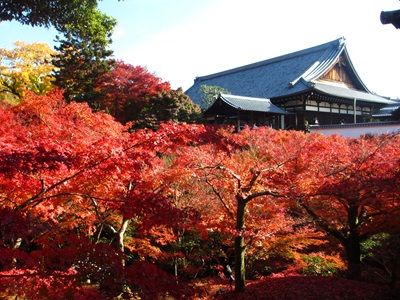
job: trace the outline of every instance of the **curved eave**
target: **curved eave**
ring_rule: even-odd
[[[398,101],[394,104],[391,104],[384,107],[380,109],[371,116],[375,117],[394,117],[395,115],[399,115],[400,111],[400,104]]]
[[[363,82],[360,77],[356,71],[356,70],[350,58],[347,48],[345,48],[344,51],[345,56],[347,61],[348,61],[349,67],[349,71],[350,69],[353,74],[353,75],[360,86],[359,88],[361,89],[361,88],[366,92],[370,94],[371,94],[371,92],[366,86]]]
[[[347,69],[353,79],[356,86],[358,90],[371,94],[371,92],[366,86],[361,79],[356,70],[351,60],[346,46],[346,42],[344,38],[340,38],[342,39],[337,40],[337,47],[333,47],[329,49],[311,66],[302,74],[294,80],[288,84],[291,88],[300,81],[303,80],[306,82],[312,82],[317,80],[327,74],[338,61],[342,53],[347,65]]]
[[[199,76],[195,78],[194,83],[201,82],[220,77],[268,65],[288,60],[293,58],[300,57],[322,50],[326,50],[320,57],[318,66],[312,65],[301,75],[292,81],[294,83],[303,77],[307,77],[310,81],[321,75],[325,74],[333,64],[345,47],[345,37],[338,38],[339,39],[316,46],[276,57],[227,70],[203,76]],[[331,45],[335,43],[335,47]],[[189,92],[190,88],[186,91]]]
[[[328,49],[322,54],[320,58],[313,63],[305,72],[289,83],[289,87],[292,87],[300,81],[302,80],[306,82],[310,82],[319,78],[326,74],[332,68],[339,58],[341,54],[346,48],[345,38],[341,38],[336,41],[337,45]]]
[[[345,41],[343,40],[339,40],[338,42],[339,44],[337,48],[332,49],[326,53],[325,53],[323,58],[321,58],[321,63],[319,64],[312,70],[307,74],[306,75],[305,73],[303,78],[307,81],[312,81],[323,76],[324,75],[332,68],[339,58],[341,54],[345,48]]]
[[[217,103],[218,99],[219,99],[228,105],[237,110],[242,110],[242,107],[238,104],[228,100],[225,96],[221,94],[217,99],[216,101]]]
[[[318,83],[314,83],[313,89],[321,93],[328,95],[346,99],[353,100],[368,102],[383,105],[391,104],[395,103],[395,101],[388,99],[369,93],[351,89],[334,86],[326,84]]]
[[[290,113],[276,106],[268,99],[261,98],[247,97],[232,95],[220,94],[216,100],[209,109],[208,108],[205,114],[216,114],[214,113],[222,114],[225,112],[231,113],[233,109],[237,111],[250,111],[267,113],[272,114],[288,114]],[[225,108],[221,105],[226,104]]]

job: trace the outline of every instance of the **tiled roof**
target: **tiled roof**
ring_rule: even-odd
[[[340,55],[343,54],[348,62],[348,69],[359,92],[358,97],[367,101],[385,101],[381,97],[371,94],[359,77],[354,68],[348,55],[344,38],[339,39],[317,46],[259,62],[213,74],[196,78],[193,85],[185,93],[196,103],[200,104],[199,101],[202,95],[198,92],[201,85],[218,86],[224,88],[233,94],[251,97],[264,98],[271,99],[299,93],[312,89],[314,82],[328,72],[337,61]],[[345,94],[345,88],[341,88],[333,86],[325,87],[316,84],[315,86],[340,96],[341,94]],[[352,91],[346,93],[351,96]]]
[[[400,114],[400,101],[395,101],[395,102],[384,107],[380,109],[372,115],[372,116],[376,118],[385,117],[393,117],[394,115],[394,113]]]
[[[220,113],[218,107],[221,106],[222,102],[233,108],[237,110],[248,111],[254,111],[270,113],[277,114],[288,114],[288,112],[278,107],[271,103],[269,99],[265,99],[259,98],[238,96],[234,95],[220,94],[217,99],[214,103],[206,112],[206,114],[211,113]]]
[[[317,82],[313,84],[314,90],[330,95],[348,99],[353,99],[360,100],[366,102],[371,102],[383,104],[390,104],[394,103],[394,101],[377,95],[358,91],[357,90],[340,87],[322,83]]]

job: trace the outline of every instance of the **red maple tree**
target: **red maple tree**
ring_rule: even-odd
[[[117,61],[111,72],[102,76],[98,81],[95,90],[100,94],[97,98],[99,108],[108,112],[112,115],[119,121],[125,124],[126,122],[136,120],[140,118],[142,114],[142,110],[146,108],[151,98],[163,91],[170,91],[170,84],[167,82],[162,82],[162,80],[149,72],[145,67],[128,64],[121,61]]]
[[[219,257],[231,255],[231,248],[235,248],[234,261],[236,291],[245,290],[245,253],[263,256],[262,248],[266,248],[281,238],[298,243],[298,248],[309,246],[317,228],[333,238],[344,248],[350,271],[359,263],[360,241],[379,233],[393,233],[398,231],[399,167],[399,137],[395,135],[356,139],[347,139],[336,136],[326,137],[291,131],[278,131],[268,128],[246,129],[234,134],[233,129],[169,123],[161,124],[157,131],[139,130],[132,132],[108,115],[100,112],[95,113],[85,104],[65,103],[60,91],[54,90],[48,94],[39,96],[29,93],[23,103],[14,107],[0,107],[0,210],[0,295],[34,298],[103,298],[139,296],[148,300],[165,294],[179,299],[193,296],[193,290],[179,281],[183,273],[190,279],[196,276],[201,268],[219,271]],[[171,270],[166,273],[160,267]]]
[[[62,294],[76,298],[94,295],[100,298],[120,295],[130,298],[136,291],[146,296],[154,292],[174,294],[179,298],[190,293],[168,274],[137,259],[128,261],[127,253],[140,256],[140,250],[132,246],[141,233],[159,226],[167,228],[175,225],[174,219],[179,221],[180,212],[168,203],[161,193],[153,190],[155,179],[150,177],[159,160],[156,153],[177,143],[168,137],[186,130],[167,126],[156,133],[144,130],[129,134],[126,129],[109,115],[101,113],[93,113],[87,105],[74,103],[65,104],[59,90],[44,96],[29,95],[21,105],[11,108],[2,108],[0,114],[4,126],[1,132],[0,172],[1,180],[1,233],[0,237],[1,293],[23,295],[29,298],[45,297],[54,298]],[[150,272],[163,280],[164,284],[158,284],[157,288],[137,277],[137,269]],[[152,246],[142,246],[148,254],[152,250]],[[137,231],[127,238],[126,230]],[[128,286],[132,289],[128,293],[124,288]]]
[[[399,224],[390,220],[396,220],[399,216],[400,211],[398,182],[399,178],[399,158],[400,140],[398,135],[384,135],[355,139],[347,139],[338,135],[327,137],[319,135],[312,135],[310,141],[301,153],[297,161],[298,176],[292,183],[297,189],[297,202],[316,225],[330,235],[338,240],[345,250],[350,276],[356,278],[360,276],[361,268],[361,242],[380,232],[392,233],[399,232]]]

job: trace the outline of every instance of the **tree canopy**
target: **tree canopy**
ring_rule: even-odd
[[[51,63],[52,55],[56,54],[46,43],[35,43],[29,44],[18,41],[14,43],[14,49],[10,50],[6,49],[0,49],[0,99],[13,103],[18,102],[27,89],[37,94],[45,93],[52,86],[55,79],[53,73],[56,68]]]
[[[97,8],[97,0],[86,0],[82,1],[74,0],[47,0],[43,1],[29,0],[5,0],[0,3],[0,21],[8,21],[15,20],[23,24],[34,26],[41,26],[48,27],[53,26],[58,30],[62,30],[68,24],[76,24],[81,22],[86,19],[89,20],[88,16],[90,11]]]
[[[202,105],[202,108],[205,109],[209,108],[214,102],[220,93],[221,94],[230,94],[230,92],[226,89],[219,86],[200,85],[199,91],[202,95],[200,101]]]
[[[57,36],[57,41],[61,44],[55,47],[58,52],[54,57],[53,64],[59,68],[55,73],[56,80],[55,84],[64,90],[64,96],[69,101],[87,102],[93,107],[96,102],[95,82],[102,76],[110,72],[111,66],[114,62],[111,58],[113,52],[109,47],[112,41],[111,37],[113,30],[116,25],[116,20],[97,10],[92,10],[90,13],[90,22],[83,22],[75,25],[71,24],[67,24],[63,30],[63,37]]]
[[[311,276],[338,276],[387,283],[395,291],[400,271],[399,245],[400,189],[400,137],[398,133],[361,137],[357,139],[259,127],[236,132],[232,126],[216,127],[187,123],[196,121],[201,110],[180,89],[176,90],[143,67],[112,60],[109,48],[115,20],[97,10],[97,1],[10,1],[0,2],[0,21],[14,19],[24,24],[36,26],[54,26],[61,34],[57,55],[42,44],[15,43],[15,50],[0,49],[1,67],[0,86],[7,95],[15,95],[22,100],[12,103],[0,102],[0,259],[0,298],[55,299],[158,299],[170,297],[177,299],[200,299],[206,297],[202,287],[217,278],[232,284],[243,299],[248,279],[269,278],[269,289],[253,284],[250,290],[251,300],[278,286],[279,277],[307,275],[314,287],[321,282]],[[378,294],[366,294],[364,286],[342,282],[338,294],[374,299]],[[208,106],[218,93],[229,93],[220,87],[202,86],[204,104]],[[292,279],[291,293],[301,285],[301,280]],[[219,290],[222,299],[233,295]],[[58,87],[52,87],[54,73]],[[333,290],[319,294],[330,296]]]
[[[400,139],[398,135],[386,135],[353,139],[292,131],[274,130],[268,127],[246,128],[235,134],[234,128],[170,123],[161,123],[157,130],[131,130],[103,112],[93,112],[86,103],[65,102],[62,91],[56,89],[40,96],[28,91],[20,104],[14,106],[0,105],[0,227],[0,296],[57,299],[61,297],[107,299],[115,297],[131,299],[136,296],[149,299],[171,296],[177,299],[199,299],[203,290],[196,288],[195,278],[228,278],[227,265],[233,266],[236,291],[246,290],[246,278],[254,279],[267,276],[310,275],[324,275],[354,270],[355,265],[361,266],[362,254],[375,259],[369,266],[384,278],[385,272],[396,274],[399,259],[392,255],[392,264],[381,266],[378,262],[386,263],[382,256],[396,251],[395,237],[399,229],[399,176]]]
[[[94,95],[93,83],[98,77],[110,71],[111,56],[113,52],[109,47],[113,30],[116,25],[116,20],[101,12],[97,7],[97,0],[74,1],[66,0],[30,1],[8,0],[0,2],[0,21],[14,20],[26,25],[37,26],[53,27],[61,34],[55,38],[59,45],[55,48],[58,52],[55,56],[53,63],[58,69],[55,74],[56,80],[56,85],[64,89],[66,99],[71,100],[93,102]]]
[[[114,297],[123,294],[123,287],[127,285],[148,297],[155,293],[164,293],[172,287],[183,297],[187,294],[174,279],[151,263],[136,259],[128,259],[127,254],[157,258],[159,252],[146,237],[146,233],[159,227],[159,239],[172,239],[165,229],[175,226],[175,220],[179,220],[179,212],[171,206],[163,195],[154,191],[153,171],[159,162],[155,151],[163,151],[164,144],[171,134],[169,130],[155,134],[138,131],[133,134],[127,134],[122,125],[103,113],[92,113],[87,104],[72,103],[68,105],[62,100],[62,92],[57,90],[46,95],[38,96],[28,93],[22,104],[14,107],[1,109],[2,127],[0,140],[3,146],[0,158],[1,182],[1,223],[0,246],[2,271],[0,278],[1,284],[0,293],[15,293],[31,298],[53,298],[69,294],[78,297]],[[166,285],[149,286],[147,282],[140,282],[145,276],[160,277]],[[99,286],[99,291],[92,291],[85,288],[88,280]],[[14,185],[27,184],[25,189],[13,189]],[[12,257],[22,267],[15,267]],[[126,231],[130,231],[128,241]],[[153,146],[158,143],[162,148]]]
[[[110,73],[104,74],[99,79],[96,84],[96,91],[99,93],[97,98],[99,108],[106,110],[118,120],[123,123],[139,120],[142,116],[143,111],[148,107],[151,98],[164,91],[170,91],[170,83],[164,82],[158,77],[151,73],[144,67],[127,64],[122,61],[117,61]]]
[[[183,93],[182,89],[175,90],[171,90],[169,82],[163,82],[162,79],[149,72],[146,67],[138,66],[134,66],[121,61],[117,61],[110,73],[105,74],[98,79],[95,85],[96,101],[94,108],[101,109],[109,113],[122,123],[132,122],[132,129],[145,128],[157,129],[161,122],[182,122],[195,123],[199,120],[201,112],[199,106],[194,104],[187,95]]]
[[[188,96],[184,94],[183,90],[180,88],[176,90],[165,90],[152,97],[144,109],[142,109],[141,113],[137,115],[137,119],[132,121],[134,122],[131,128],[149,128],[155,130],[159,128],[160,123],[165,122],[173,122],[177,123],[181,122],[190,123],[197,123],[201,121],[201,111],[200,107],[192,102]]]

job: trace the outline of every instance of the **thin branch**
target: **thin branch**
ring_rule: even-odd
[[[102,218],[98,209],[98,205],[94,197],[92,197],[89,195],[83,195],[81,196],[85,196],[90,199],[93,205],[95,210],[96,216],[99,220],[102,225],[107,227],[108,228],[115,234],[117,234],[118,231],[111,225],[106,222]]]
[[[213,184],[209,181],[207,177],[205,178],[206,182],[212,189],[214,193],[220,201],[228,213],[232,220],[235,220],[235,216],[233,212],[230,209],[223,199],[222,195],[218,192]]]
[[[345,238],[340,232],[336,230],[331,227],[318,216],[311,208],[302,201],[300,200],[299,202],[300,206],[304,208],[306,211],[313,219],[317,224],[319,226],[325,230],[326,232],[330,234],[334,237],[338,239],[343,242],[345,239]]]
[[[42,189],[42,191],[37,194],[18,206],[16,209],[18,211],[23,209],[36,202],[42,202],[44,198],[40,199],[40,197],[68,181],[89,170],[93,168],[103,162],[109,159],[112,156],[109,156],[99,161],[94,163],[83,169],[82,169],[75,173],[50,186],[46,189]]]
[[[10,199],[9,197],[5,196],[0,196],[0,198],[4,199],[4,201],[7,201],[11,203],[16,207],[17,207],[17,203]]]
[[[47,188],[45,190],[43,186],[42,187],[42,191],[32,197],[17,207],[16,210],[21,210],[36,202],[41,202],[41,201],[46,198],[40,198],[40,197],[61,185],[78,176],[94,168],[117,155],[115,154],[111,154],[91,164],[85,168],[80,170],[73,174],[64,178],[56,183],[53,184]],[[143,144],[145,144],[145,140],[144,142],[132,145],[122,150],[122,152],[127,152],[127,151]]]

